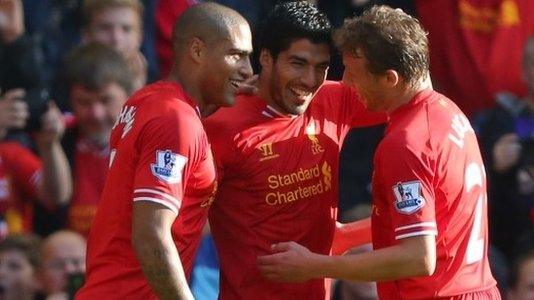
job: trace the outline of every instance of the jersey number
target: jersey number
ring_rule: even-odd
[[[476,163],[472,163],[467,166],[465,173],[465,184],[467,193],[471,192],[474,188],[478,186],[477,195],[472,195],[477,197],[477,201],[475,210],[475,214],[469,239],[466,254],[466,263],[469,265],[477,262],[481,260],[483,256],[485,243],[484,236],[480,237],[482,230],[482,225],[486,204],[487,206],[487,196],[484,189],[484,179],[485,175],[483,167]]]

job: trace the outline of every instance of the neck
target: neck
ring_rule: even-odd
[[[269,82],[270,77],[265,75],[260,74],[259,77],[258,86],[258,90],[257,94],[265,103],[279,112],[284,114],[288,113],[278,105],[274,100],[274,95],[271,94],[270,81]]]
[[[202,116],[206,116],[215,111],[211,106],[205,104],[200,92],[200,87],[198,86],[198,82],[196,74],[191,72],[194,68],[190,68],[183,66],[177,65],[175,64],[171,70],[168,80],[173,81],[179,83],[182,87],[185,92],[199,108],[200,114]]]
[[[389,114],[395,110],[399,107],[409,102],[419,93],[424,90],[428,89],[432,89],[432,85],[429,74],[425,78],[417,82],[412,85],[408,83],[401,83],[398,89],[393,92],[391,98],[394,99],[393,103],[387,111]]]
[[[276,106],[273,102],[273,98],[270,92],[268,77],[260,73],[258,83],[258,90],[257,95],[264,101],[268,104],[272,106]]]

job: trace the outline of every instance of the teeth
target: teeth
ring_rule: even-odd
[[[294,88],[290,88],[291,91],[300,97],[304,98],[309,97],[313,94],[312,93],[307,91]]]
[[[230,83],[235,86],[238,87],[240,84],[240,82],[235,80],[230,80]]]

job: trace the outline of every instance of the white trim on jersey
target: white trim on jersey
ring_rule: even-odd
[[[136,189],[134,190],[134,194],[137,193],[152,193],[163,197],[167,199],[172,202],[176,203],[179,208],[181,204],[181,201],[174,197],[166,193],[154,189],[150,189],[144,188],[146,189]]]
[[[403,234],[396,236],[395,239],[397,240],[401,239],[415,236],[428,235],[432,235],[437,236],[437,230],[422,230],[424,231],[420,231]]]
[[[395,230],[395,232],[412,228],[419,227],[428,227],[437,228],[436,223],[434,222],[419,222],[421,223],[417,223],[399,227],[398,226]]]

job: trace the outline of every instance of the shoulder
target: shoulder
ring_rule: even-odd
[[[325,81],[322,86],[318,90],[314,100],[316,102],[329,102],[332,100],[340,101],[343,98],[349,97],[349,99],[355,98],[357,94],[355,89],[352,88],[337,81]]]
[[[234,107],[224,107],[220,108],[213,114],[202,120],[208,134],[209,135],[213,135],[222,136],[223,134],[230,135],[237,133],[264,118],[261,114],[261,108],[258,104],[264,103],[256,96],[237,95]]]

